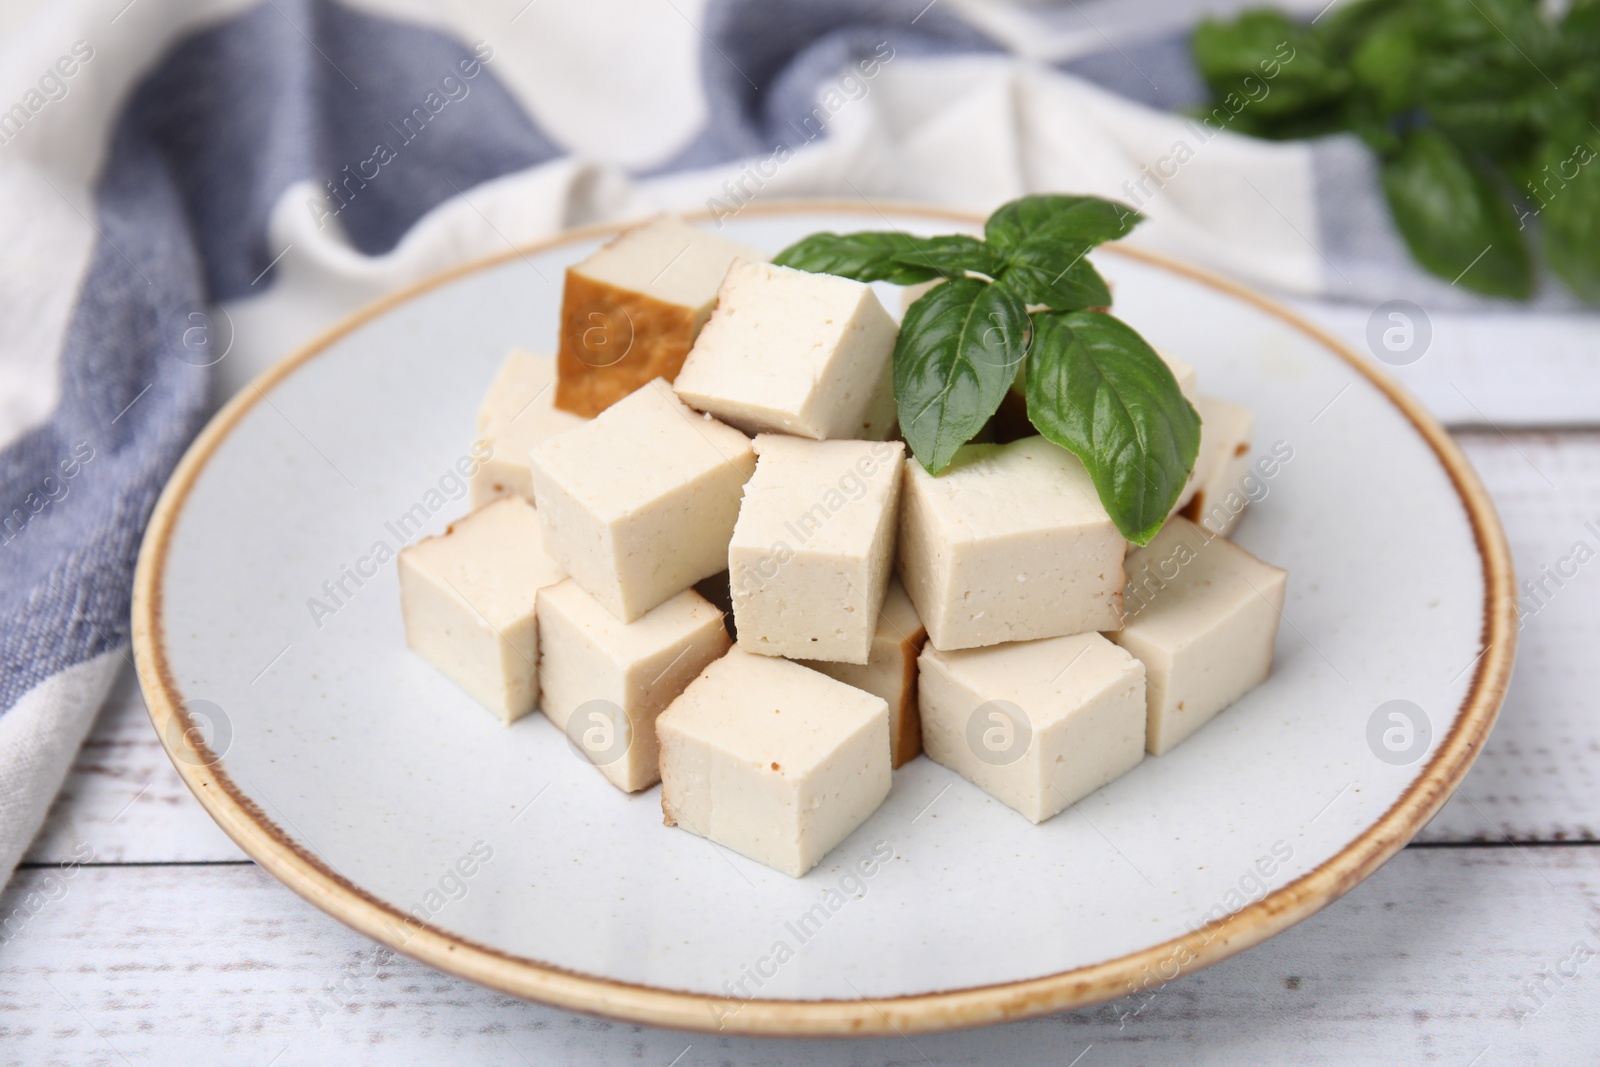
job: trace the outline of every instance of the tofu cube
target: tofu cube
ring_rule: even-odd
[[[1198,479],[1191,499],[1183,510],[1183,515],[1213,534],[1226,537],[1236,524],[1248,502],[1244,482],[1250,467],[1250,441],[1254,419],[1250,409],[1227,401],[1202,396],[1196,406],[1202,419],[1201,454],[1197,462]]]
[[[896,769],[922,753],[920,717],[917,701],[918,656],[926,640],[926,632],[902,584],[891,578],[880,613],[868,661],[865,665],[807,660],[799,661],[837,680],[883,698],[889,707],[891,766]]]
[[[719,290],[717,306],[698,337],[674,385],[687,403],[751,434],[769,432],[819,439],[886,439],[898,422],[890,366],[898,329],[869,286],[850,279],[741,260],[732,265]]]
[[[725,626],[732,637],[737,640],[736,620],[734,616],[729,573],[725,570],[695,583],[694,590],[719,610],[723,616]]]
[[[535,509],[519,496],[498,500],[452,524],[443,535],[427,538],[400,551],[397,565],[404,625],[408,645],[485,707],[509,723],[533,711],[539,698],[536,602],[541,591],[565,579],[564,571],[543,549]]]
[[[887,796],[891,782],[886,701],[787,660],[749,654],[739,644],[705,669],[657,720],[665,824],[683,828],[793,877],[801,877],[872,814]]]
[[[743,487],[756,465],[751,443],[742,433],[684,407],[664,380],[657,378],[595,418],[537,445],[531,456],[531,479],[548,552],[588,592],[623,622],[630,622],[703,579],[724,569]]]
[[[1003,445],[970,444],[960,449],[951,465],[938,478],[908,459],[900,522],[899,573],[935,648],[949,650],[1119,628],[1125,542],[1101,503],[1084,465],[1067,451],[1039,436]]]
[[[708,664],[723,655],[731,645],[719,610],[691,589],[677,595],[630,623],[622,623],[571,579],[543,590],[537,603],[543,712],[612,783],[627,793],[641,790],[659,781],[656,718]]]
[[[1157,350],[1158,354],[1172,372],[1184,397],[1193,405],[1198,402],[1199,396],[1197,389],[1197,373],[1194,367],[1170,352]]]
[[[742,646],[751,653],[863,664],[868,662],[892,563],[905,450],[902,442],[820,441],[766,434],[755,437],[756,469],[747,486],[728,552],[731,594]]]
[[[472,506],[477,509],[500,497],[517,496],[532,502],[529,453],[532,448],[557,433],[582,423],[583,419],[554,407],[555,359],[515,349],[505,359],[480,406],[477,422],[477,436],[491,448],[490,456],[480,464],[473,477],[471,487]]]
[[[920,656],[919,698],[924,747],[929,757],[953,770],[1038,824],[1131,769],[1143,759],[1145,746],[1145,677],[1142,663],[1098,634],[1092,633],[952,652],[925,647]]]
[[[1146,746],[1151,755],[1163,755],[1269,676],[1288,572],[1263,562],[1232,543],[1179,517],[1171,519],[1150,543],[1129,555],[1124,627],[1111,638],[1145,664],[1148,707]]]
[[[580,416],[594,416],[656,377],[674,380],[715,303],[718,287],[733,260],[759,261],[766,258],[759,252],[692,226],[678,217],[663,215],[625,232],[565,272],[555,405]]]

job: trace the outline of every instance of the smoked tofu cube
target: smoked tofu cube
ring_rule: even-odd
[[[1212,535],[1180,517],[1171,519],[1149,544],[1129,554],[1124,628],[1110,637],[1145,664],[1148,699],[1146,746],[1151,755],[1163,755],[1269,676],[1286,589],[1287,572],[1261,561],[1219,535]]]
[[[920,655],[919,699],[924,747],[929,757],[958,773],[1037,824],[1135,767],[1143,759],[1145,746],[1145,672],[1141,662],[1100,635],[1091,633],[953,652],[926,647]]]
[[[532,454],[531,477],[547,550],[576,581],[621,621],[630,622],[704,578],[724,570],[743,487],[756,465],[751,443],[742,433],[684,407],[664,380],[657,378],[595,418],[537,445]]]
[[[541,591],[565,579],[564,571],[542,548],[540,527],[533,507],[517,496],[498,500],[452,524],[443,535],[427,538],[401,551],[397,562],[404,626],[408,645],[485,707],[509,723],[533,711],[539,698],[536,602]]]
[[[532,502],[529,453],[532,448],[557,433],[582,423],[583,419],[554,407],[555,359],[514,349],[502,364],[478,411],[477,436],[491,448],[491,454],[475,472],[471,487],[472,507],[477,508],[503,496],[517,496]]]
[[[891,569],[905,450],[900,442],[820,441],[766,434],[755,437],[756,471],[747,485],[728,553],[731,593],[741,647],[752,653],[863,664],[868,662]]]
[[[1248,408],[1220,399],[1202,396],[1195,406],[1202,419],[1201,454],[1197,462],[1198,478],[1191,498],[1183,512],[1185,516],[1211,533],[1225,537],[1231,532],[1248,502],[1245,479],[1250,467],[1250,439],[1253,428],[1253,414]]]
[[[630,623],[620,622],[571,579],[543,590],[537,604],[542,695],[539,708],[611,782],[626,793],[641,790],[659,781],[656,717],[708,664],[723,655],[731,645],[720,611],[691,589],[677,595]]]
[[[781,433],[816,439],[887,439],[897,422],[890,361],[899,329],[868,285],[844,278],[742,260],[731,267],[720,288],[717,306],[699,335],[674,385],[687,403],[749,433]]]
[[[888,711],[885,700],[787,660],[749,654],[739,644],[705,669],[658,719],[664,820],[798,879],[866,820],[887,797],[891,780]]]
[[[891,766],[896,769],[922,753],[920,717],[917,701],[918,656],[926,640],[926,633],[907,594],[898,579],[891,579],[880,612],[868,662],[864,665],[820,661],[802,660],[805,665],[847,684],[883,698],[889,707]]]
[[[1126,543],[1101,503],[1084,465],[1068,452],[1039,436],[1003,445],[970,444],[960,449],[950,466],[938,478],[908,459],[899,535],[899,573],[935,648],[951,650],[1118,628],[1124,575],[1122,566]]]
[[[628,230],[565,272],[558,357],[559,373],[555,402],[557,408],[582,416],[594,416],[656,377],[674,380],[716,301],[717,289],[733,260],[761,261],[762,253],[692,226],[677,217],[664,215]]]

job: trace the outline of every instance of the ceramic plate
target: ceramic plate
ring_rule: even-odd
[[[1236,541],[1291,573],[1272,678],[1190,739],[1038,827],[925,757],[897,770],[888,802],[805,878],[794,880],[661,822],[658,788],[627,797],[606,783],[541,715],[505,727],[404,647],[394,563],[370,563],[410,539],[400,519],[421,506],[432,534],[467,508],[453,470],[472,442],[476,406],[508,348],[553,349],[562,273],[611,234],[591,229],[455,271],[368,309],[243,389],[191,447],[154,513],[141,555],[134,602],[135,648],[150,713],[179,771],[226,833],[288,887],[362,933],[443,970],[522,997],[653,1024],[762,1033],[890,1033],[973,1025],[1134,995],[1277,934],[1359,883],[1421,828],[1463,776],[1493,723],[1512,665],[1515,627],[1511,569],[1501,529],[1483,490],[1449,437],[1371,364],[1272,302],[1191,268],[1118,248],[1096,253],[1125,320],[1198,368],[1200,389],[1255,409],[1255,452],[1288,455],[1271,476],[1254,477]],[[728,237],[773,252],[814,230],[883,229],[876,209],[812,204],[748,210],[723,226]],[[887,220],[913,233],[976,228],[972,218],[904,207]]]

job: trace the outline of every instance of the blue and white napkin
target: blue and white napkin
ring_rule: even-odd
[[[733,213],[753,199],[812,196],[950,204],[984,211],[1027,191],[1080,190],[1131,201],[1151,218],[1136,240],[1284,293],[1367,308],[1395,296],[1472,313],[1480,304],[1411,267],[1380,203],[1372,159],[1349,137],[1303,145],[1257,143],[1179,113],[1203,97],[1185,43],[1201,4],[1083,0],[1063,6],[948,0],[592,0],[462,0],[435,8],[416,0],[43,0],[6,9],[0,72],[0,881],[5,880],[38,828],[116,674],[129,666],[129,585],[142,531],[165,478],[217,402],[314,332],[370,299],[443,268],[580,224],[677,207]]]

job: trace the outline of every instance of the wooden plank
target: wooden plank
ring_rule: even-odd
[[[0,1064],[243,1063],[473,1063],[816,1064],[1053,1064],[1246,1063],[1497,1064],[1590,1062],[1600,1034],[1592,986],[1600,979],[1600,847],[1550,846],[1524,850],[1481,847],[1407,850],[1351,895],[1300,926],[1240,957],[1110,1005],[982,1031],[855,1042],[776,1042],[678,1033],[606,1022],[511,1000],[386,954],[305,904],[252,865],[83,868],[70,877],[54,867],[25,869],[0,901],[0,913],[39,904],[0,948]]]
[[[1595,840],[1600,831],[1600,718],[1593,712],[1600,679],[1600,559],[1582,567],[1559,588],[1547,580],[1551,593],[1523,628],[1519,664],[1502,718],[1462,791],[1426,830],[1422,841],[1495,841],[1507,834],[1519,841]],[[154,735],[136,686],[125,676],[96,726],[28,859],[50,863],[69,858],[86,841],[104,862],[237,860],[242,855],[205,816],[176,775]],[[1522,577],[1539,577],[1542,567],[1556,567],[1580,539],[1600,552],[1600,535],[1585,527],[1591,521],[1600,530],[1600,433],[1514,434],[1508,438],[1490,432],[1462,434],[1460,439],[1499,505]]]
[[[57,863],[88,854],[98,863],[227,861],[247,859],[203,810],[178,775],[154,731],[131,667],[125,667],[75,763],[24,863]]]
[[[1600,679],[1600,523],[1600,432],[1504,435],[1489,431],[1457,436],[1496,503],[1513,550],[1519,583],[1540,582],[1544,589],[1524,599],[1518,661],[1505,706],[1489,742],[1463,786],[1420,837],[1426,841],[1529,840],[1596,840],[1600,835],[1600,715],[1596,714]],[[1586,551],[1596,558],[1578,563]]]

